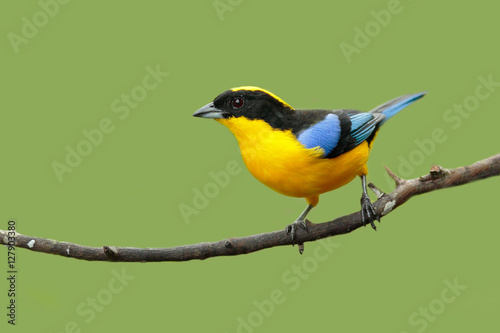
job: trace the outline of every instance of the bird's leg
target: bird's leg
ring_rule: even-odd
[[[376,220],[380,222],[380,217],[375,210],[368,195],[367,190],[366,179],[366,175],[362,175],[361,178],[363,191],[362,196],[360,201],[361,203],[361,210],[362,220],[364,225],[370,223],[373,229],[376,230],[376,225],[375,227],[374,221]]]
[[[307,215],[314,206],[310,204],[306,207],[306,208],[300,215],[293,224],[288,225],[285,230],[286,230],[287,234],[291,234],[292,244],[293,244],[296,233],[297,228],[302,228],[306,230],[307,232],[307,226],[305,222],[305,219]]]

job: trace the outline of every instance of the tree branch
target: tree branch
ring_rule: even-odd
[[[227,256],[245,254],[277,246],[292,245],[290,236],[283,230],[237,238],[230,238],[216,242],[202,243],[166,248],[141,248],[105,246],[101,247],[91,247],[48,239],[28,236],[16,233],[9,235],[7,230],[0,230],[0,244],[11,245],[33,251],[58,255],[78,259],[94,261],[147,262],[200,260],[218,256]],[[500,154],[499,154],[467,166],[449,170],[436,165],[432,166],[430,173],[422,177],[409,180],[401,179],[386,167],[388,173],[394,180],[397,186],[392,193],[383,193],[372,184],[368,184],[379,199],[373,204],[377,212],[383,217],[407,201],[413,196],[444,188],[460,185],[500,174]],[[301,244],[336,235],[349,233],[363,225],[359,211],[331,221],[317,224],[307,221],[308,231],[298,229],[296,236],[296,243]]]

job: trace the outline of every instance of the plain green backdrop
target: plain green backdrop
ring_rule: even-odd
[[[499,6],[489,1],[464,2],[448,1],[243,1],[67,1],[43,0],[8,2],[0,4],[0,97],[1,187],[0,229],[6,229],[8,219],[15,219],[20,233],[93,246],[167,247],[279,230],[294,220],[306,205],[304,200],[281,196],[253,179],[243,165],[235,140],[227,129],[212,121],[193,118],[192,113],[224,90],[241,85],[256,85],[270,90],[296,108],[349,108],[368,110],[396,96],[427,90],[428,95],[386,123],[378,136],[369,163],[369,180],[388,192],[394,187],[384,172],[384,164],[408,179],[425,174],[434,162],[449,168],[469,164],[499,152],[500,89]],[[500,225],[498,215],[498,177],[417,197],[383,219],[377,232],[367,227],[348,235],[308,244],[302,257],[294,247],[279,247],[248,255],[179,263],[116,263],[86,262],[18,249],[18,307],[16,327],[7,324],[6,250],[0,250],[0,327],[25,332],[129,332],[133,331],[220,332],[462,332],[499,330],[500,295],[498,261]],[[318,207],[308,217],[316,223],[359,210],[360,182],[356,180],[343,188],[322,196]],[[72,168],[66,160],[69,151],[81,149],[87,156],[69,158]],[[58,178],[53,165],[68,167]],[[229,164],[234,173],[227,178],[222,177]],[[203,200],[198,193],[207,190],[211,197]],[[223,178],[215,187],[214,174]]]

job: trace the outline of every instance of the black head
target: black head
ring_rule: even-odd
[[[213,102],[206,105],[194,113],[193,116],[207,118],[221,118],[228,119],[232,117],[245,117],[249,119],[260,119],[265,121],[275,128],[280,127],[282,123],[286,122],[289,115],[294,112],[293,108],[277,96],[261,88],[248,87],[243,87],[235,88],[225,91],[215,98]]]

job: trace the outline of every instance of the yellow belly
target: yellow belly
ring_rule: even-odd
[[[225,119],[217,119],[217,121],[229,128],[238,140],[242,157],[247,167],[254,177],[272,189],[284,195],[295,197],[313,198],[311,204],[316,205],[318,195],[338,188],[348,183],[356,177],[367,173],[366,163],[368,159],[370,149],[366,141],[352,150],[335,158],[329,159],[321,158],[323,150],[319,148],[306,149],[295,137],[290,131],[283,131],[275,130],[263,120],[252,120],[242,117]]]

